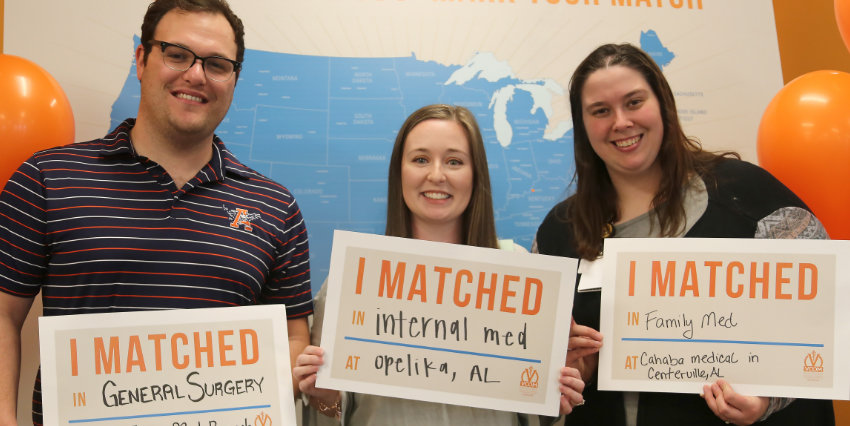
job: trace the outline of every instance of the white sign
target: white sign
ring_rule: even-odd
[[[606,337],[600,356],[599,388],[605,390],[650,391],[701,393],[703,384],[722,378],[730,382],[738,392],[751,395],[828,399],[850,399],[850,310],[850,241],[730,239],[606,239],[605,270],[601,311],[601,331]]]
[[[41,371],[44,425],[82,424],[87,425],[254,425],[258,426],[295,425],[294,402],[290,369],[285,307],[281,304],[243,307],[116,313],[43,317],[39,318],[42,373]]]
[[[318,372],[318,387],[507,411],[552,415],[558,413],[558,370],[565,364],[577,262],[573,259],[400,238],[335,231],[321,346],[325,349],[325,362]]]

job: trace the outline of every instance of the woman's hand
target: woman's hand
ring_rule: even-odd
[[[737,425],[749,425],[755,422],[764,414],[768,407],[769,399],[765,397],[746,396],[735,392],[731,386],[724,380],[721,379],[710,385],[704,385],[703,394],[702,396],[713,413],[723,421]]]
[[[335,406],[340,400],[341,396],[339,392],[335,390],[317,388],[316,385],[317,372],[320,366],[323,365],[323,349],[319,347],[310,345],[306,347],[302,353],[297,356],[295,366],[293,369],[293,376],[296,381],[301,392],[310,396],[311,406],[315,398],[321,400],[324,405],[329,406]]]
[[[578,369],[569,367],[563,367],[560,369],[559,388],[561,394],[560,399],[560,414],[564,415],[572,412],[573,408],[584,404],[584,400],[582,394],[585,385],[581,377]]]
[[[571,318],[570,334],[567,353],[566,366],[577,369],[580,373],[580,378],[585,382],[589,381],[592,377],[596,370],[598,365],[598,353],[602,345],[603,336],[600,332],[592,328],[578,324]]]

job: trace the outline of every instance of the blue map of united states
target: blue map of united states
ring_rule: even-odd
[[[443,103],[465,106],[475,114],[485,140],[499,238],[509,238],[529,249],[538,225],[553,205],[571,193],[569,186],[574,169],[571,122],[551,122],[553,102],[562,102],[567,89],[552,80],[522,80],[514,76],[510,64],[487,52],[479,52],[462,66],[420,60],[414,55],[392,58],[346,58],[275,53],[248,49],[230,110],[216,132],[240,161],[286,186],[295,196],[307,221],[311,250],[311,266],[315,292],[328,273],[333,229],[383,234],[386,214],[386,177],[390,153],[398,129],[409,114],[426,104]],[[112,107],[111,128],[137,113],[140,89],[133,64],[122,90]],[[663,67],[675,57],[660,41],[655,31],[641,32],[640,45]]]

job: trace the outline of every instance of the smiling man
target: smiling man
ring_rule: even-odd
[[[291,360],[309,343],[306,317],[312,312],[307,232],[299,209],[289,190],[240,163],[214,133],[231,104],[244,53],[244,31],[241,21],[223,0],[157,0],[149,6],[142,25],[141,44],[135,51],[136,69],[142,89],[137,119],[128,119],[102,139],[37,152],[16,171],[0,196],[0,354],[0,425],[14,425],[20,353],[20,329],[34,297],[42,291],[45,315],[238,306],[276,302],[287,306]],[[40,386],[37,380],[33,408],[33,423],[41,425]]]

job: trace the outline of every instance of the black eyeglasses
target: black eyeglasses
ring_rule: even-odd
[[[231,78],[233,74],[241,69],[241,63],[237,61],[218,56],[200,57],[189,49],[172,43],[158,40],[150,40],[150,43],[157,43],[161,48],[163,61],[166,66],[175,71],[184,72],[193,66],[197,60],[201,60],[202,67],[207,77],[213,80],[221,82],[227,81]]]

